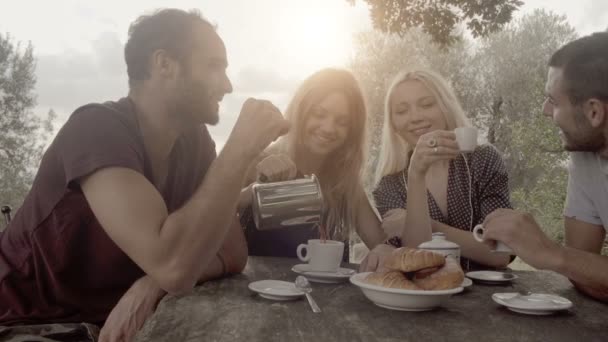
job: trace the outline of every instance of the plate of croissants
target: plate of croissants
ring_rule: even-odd
[[[430,310],[442,305],[446,300],[454,294],[463,291],[464,274],[458,262],[453,258],[427,250],[403,247],[395,250],[384,260],[384,268],[380,271],[359,273],[350,277],[350,282],[360,288],[366,297],[378,306],[390,309],[405,311],[423,311]]]

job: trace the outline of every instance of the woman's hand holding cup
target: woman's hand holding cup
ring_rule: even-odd
[[[419,176],[424,176],[432,164],[438,161],[445,160],[450,160],[456,157],[460,152],[455,133],[452,131],[437,130],[423,135],[419,138],[410,161],[409,172]]]

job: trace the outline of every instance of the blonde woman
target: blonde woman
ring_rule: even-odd
[[[474,226],[483,222],[485,216],[498,208],[510,208],[507,173],[501,156],[492,145],[479,146],[471,153],[463,153],[459,150],[453,130],[458,127],[469,126],[468,121],[452,89],[443,78],[431,71],[417,70],[399,74],[390,87],[386,99],[381,152],[377,174],[378,183],[374,196],[378,210],[384,219],[383,227],[388,234],[394,236],[388,242],[395,247],[401,246],[416,247],[421,243],[430,240],[433,232],[443,232],[449,240],[461,245],[462,265],[464,269],[505,267],[510,261],[510,256],[504,253],[494,253],[485,245],[474,240],[471,232]],[[368,270],[378,268],[382,258],[391,248],[380,246],[369,255],[362,268]]]
[[[327,218],[325,224],[330,238],[347,241],[351,232],[355,230],[370,249],[386,240],[379,221],[373,211],[362,186],[362,175],[365,159],[366,111],[364,99],[358,83],[352,74],[345,70],[328,68],[318,71],[305,80],[297,90],[286,110],[285,116],[291,125],[289,133],[267,149],[251,169],[249,184],[262,176],[267,181],[282,181],[309,174],[315,174],[319,179],[328,210]],[[308,239],[319,238],[319,230],[296,227],[265,231],[258,231],[251,219],[241,221],[246,227],[245,233],[248,243],[250,255],[295,257],[298,244],[305,243]],[[250,185],[243,190],[242,207],[249,206],[251,198]]]

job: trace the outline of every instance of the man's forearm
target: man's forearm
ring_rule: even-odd
[[[608,272],[605,271],[608,269],[608,256],[605,256],[569,247],[558,247],[554,253],[553,262],[548,268],[569,278],[576,287],[583,292],[599,300],[608,301]]]
[[[245,268],[246,262],[238,261],[226,256],[221,250],[217,254],[208,266],[202,273],[199,278],[197,283],[199,284],[211,280],[217,279],[222,277],[239,273]]]
[[[208,264],[198,275],[198,283],[202,283],[209,280],[216,279],[231,274],[240,273],[245,267],[247,260],[247,244],[243,233],[237,220],[235,219],[230,227],[229,232],[220,249],[210,262],[200,264]],[[158,301],[167,293],[149,276],[144,276],[136,281],[131,287],[130,291],[139,291],[147,298]]]
[[[174,255],[173,261],[185,279],[178,287],[184,289],[193,286],[198,279],[201,267],[205,270],[210,261],[214,259],[229,230],[225,228],[230,226],[235,214],[243,180],[249,160],[229,141],[224,149],[210,167],[201,185],[190,200],[181,208],[168,217],[161,231],[161,237],[165,242],[166,248],[171,250]]]
[[[164,291],[152,277],[147,275],[135,281],[112,312],[130,312],[129,316],[137,314],[131,311],[134,309],[129,309],[129,302],[131,306],[136,305],[136,307],[150,307],[150,310],[140,311],[139,315],[144,315],[142,323],[152,314],[154,309],[167,292]],[[234,271],[235,265],[227,264],[225,267],[223,262],[219,256],[215,256],[212,261],[208,263],[207,269],[200,275],[199,284],[206,281],[219,278],[229,273],[231,266]],[[131,302],[127,301],[123,303],[127,295],[133,298]],[[110,323],[110,327],[104,326],[104,329],[113,328]],[[146,302],[151,304],[147,305]]]
[[[580,291],[593,298],[603,302],[608,303],[608,288],[606,287],[595,287],[583,285],[575,282],[576,281],[570,280],[573,285]]]
[[[242,229],[238,220],[235,218],[232,223],[229,231],[221,247],[210,264],[203,270],[199,276],[198,283],[219,278],[226,275],[240,273],[246,266],[248,255],[247,243]]]
[[[166,293],[151,277],[146,275],[135,282],[128,291],[138,291],[143,295],[151,300],[160,300]],[[199,278],[198,283],[203,283],[207,281],[219,278],[228,274],[239,273],[229,271],[234,269],[234,265],[227,264],[225,265],[221,258],[216,255],[208,265],[207,269],[203,271]]]
[[[167,294],[157,283],[152,277],[147,275],[140,278],[133,283],[129,289],[125,294],[130,293],[138,293],[138,298],[142,298],[149,301],[154,302],[155,307],[161,299]]]

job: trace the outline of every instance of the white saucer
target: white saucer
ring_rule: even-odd
[[[284,281],[274,280],[262,280],[249,283],[248,288],[252,291],[258,293],[261,297],[273,300],[285,301],[289,300],[293,300],[305,295],[304,293],[295,287],[294,283]]]
[[[339,268],[337,272],[329,272],[311,271],[308,264],[298,264],[292,267],[292,271],[302,275],[312,282],[323,283],[338,283],[346,281],[353,275],[357,272],[353,269],[345,268]]]
[[[468,287],[472,285],[473,285],[473,281],[469,278],[465,277],[461,285],[460,286],[464,288]]]
[[[494,271],[473,271],[465,274],[467,277],[480,282],[490,284],[498,284],[507,283],[512,281],[518,278],[516,274]]]
[[[571,301],[565,298],[558,296],[549,294],[533,293],[529,295],[522,295],[518,293],[494,293],[491,298],[497,303],[503,305],[512,311],[525,314],[536,315],[547,315],[552,314],[558,311],[569,309],[573,305]]]

